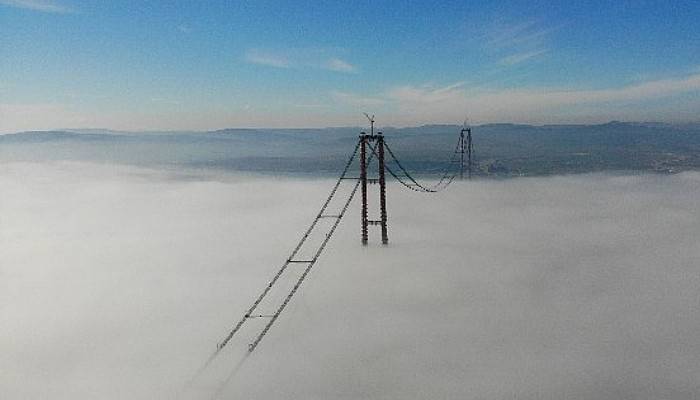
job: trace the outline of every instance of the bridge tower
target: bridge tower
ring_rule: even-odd
[[[461,129],[460,134],[459,150],[458,150],[461,154],[461,159],[460,180],[462,180],[464,176],[465,162],[465,152],[467,157],[467,163],[468,179],[471,179],[472,175],[472,153],[473,147],[472,142],[471,127],[467,127],[466,123],[465,121],[465,126]]]
[[[365,113],[371,124],[371,130],[369,135],[365,132],[361,133],[359,138],[360,142],[360,175],[362,208],[361,212],[362,226],[362,245],[368,244],[368,226],[380,226],[382,244],[388,244],[387,216],[386,205],[386,190],[384,146],[384,138],[382,132],[374,133],[374,116],[371,117]],[[368,184],[379,184],[379,190],[380,220],[370,220],[368,216]],[[378,178],[368,178],[368,164],[367,149],[370,146],[374,155],[375,153],[378,165],[378,174]],[[372,143],[377,143],[373,146],[372,147]]]

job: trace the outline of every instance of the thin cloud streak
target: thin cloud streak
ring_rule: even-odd
[[[250,63],[268,66],[278,68],[290,68],[290,61],[286,57],[276,54],[255,49],[251,49],[246,52],[245,57],[246,61]]]
[[[550,51],[548,44],[548,38],[557,28],[541,28],[541,24],[537,19],[523,22],[512,24],[498,23],[491,31],[486,34],[484,46],[488,52],[501,55],[497,63],[502,66],[513,66],[536,58]]]
[[[279,68],[284,68],[301,69],[306,68],[327,70],[342,73],[357,73],[359,68],[347,61],[336,56],[330,56],[329,53],[333,53],[332,49],[316,48],[291,48],[282,50],[268,49],[251,49],[247,50],[244,57],[247,62],[257,64]]]
[[[358,68],[341,59],[337,58],[332,58],[325,64],[325,68],[334,71],[348,73],[356,73]]]
[[[505,57],[501,59],[498,63],[502,65],[511,66],[515,65],[546,54],[548,50],[541,49],[543,50],[537,50],[514,54]]]
[[[531,42],[546,35],[549,31],[542,29],[537,29],[537,21],[532,20],[518,23],[505,25],[501,23],[490,31],[487,35],[486,45],[493,48],[500,48],[509,47],[526,42]]]
[[[442,87],[405,85],[391,88],[376,96],[365,96],[349,93],[334,96],[335,100],[344,101],[350,104],[356,104],[362,99],[373,99],[372,103],[378,106],[383,104],[398,109],[394,114],[399,118],[408,118],[403,122],[410,125],[427,121],[432,122],[440,122],[460,120],[466,113],[476,120],[491,122],[513,121],[520,122],[528,122],[545,121],[567,110],[573,110],[582,105],[606,107],[611,103],[639,103],[648,100],[681,95],[685,93],[700,91],[700,74],[693,74],[683,78],[665,79],[635,84],[619,88],[580,90],[541,87],[537,88],[496,90],[492,89],[481,89],[471,90],[462,82]]]
[[[301,116],[294,110],[299,107],[293,102],[289,103],[290,110],[272,112],[257,108],[243,112],[192,111],[189,103],[171,104],[165,109],[154,110],[147,108],[138,113],[106,113],[92,112],[70,104],[20,104],[0,103],[0,133],[9,133],[27,130],[91,127],[97,126],[123,130],[202,130],[232,127],[315,127],[356,125],[362,122],[360,111],[369,111],[383,115],[383,122],[398,126],[414,126],[429,123],[444,123],[462,121],[467,114],[477,123],[495,122],[546,123],[599,123],[613,119],[628,120],[651,119],[669,122],[697,122],[697,116],[688,107],[671,110],[660,108],[643,108],[647,100],[667,98],[700,92],[700,74],[694,74],[687,77],[663,79],[633,84],[618,88],[597,89],[535,88],[489,89],[462,81],[443,86],[425,85],[403,85],[389,88],[376,94],[364,94],[338,90],[327,93],[328,103],[305,102],[315,106],[306,108],[310,111]],[[576,113],[584,107],[587,112],[579,117]],[[153,101],[163,101],[155,96]]]
[[[48,13],[69,13],[73,12],[73,9],[50,0],[0,0],[0,5],[4,5],[13,7],[26,9]]]

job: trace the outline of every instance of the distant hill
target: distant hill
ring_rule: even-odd
[[[124,132],[94,129],[26,132],[0,135],[0,162],[62,160],[89,161],[160,167],[209,168],[283,174],[334,174],[342,165],[353,148],[361,129],[356,127],[314,129],[228,129],[204,132]],[[700,124],[629,123],[614,121],[606,124],[590,125],[554,125],[488,124],[473,127],[476,174],[484,176],[543,175],[605,171],[649,171],[669,173],[700,168]],[[421,174],[437,174],[452,155],[460,129],[458,125],[427,125],[419,127],[382,129],[390,145],[407,167]]]

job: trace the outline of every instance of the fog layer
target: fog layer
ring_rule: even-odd
[[[360,246],[358,202],[354,203],[327,249],[289,307],[257,349],[220,390],[221,398],[290,399],[366,398],[385,399],[466,398],[511,399],[687,399],[700,397],[700,244],[700,173],[687,173],[671,176],[586,176],[459,182],[438,195],[411,193],[392,183],[388,192],[390,246],[380,246],[377,229],[370,231],[370,246]],[[317,211],[333,183],[328,180],[261,179],[234,175],[174,175],[151,170],[83,163],[30,164],[10,163],[0,169],[0,399],[173,399],[275,272]],[[230,345],[245,348],[246,342],[234,341]],[[222,360],[233,369],[237,360]]]

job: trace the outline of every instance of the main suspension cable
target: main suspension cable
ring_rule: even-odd
[[[395,172],[390,167],[385,166],[386,170],[401,184],[411,190],[426,193],[435,193],[446,189],[454,180],[458,173],[456,161],[462,138],[459,138],[451,158],[440,179],[437,183],[431,186],[426,186],[418,182],[407,170],[401,163],[398,158],[385,141],[384,144],[385,148],[397,166],[402,172],[405,179]],[[410,182],[405,181],[406,178]],[[371,149],[374,153],[374,148]]]
[[[263,290],[241,318],[221,341],[216,345],[216,349],[198,371],[189,383],[194,381],[214,360],[240,330],[248,319],[269,319],[262,330],[248,346],[248,354],[255,349],[290,302],[324,250],[340,223],[345,214],[361,183],[361,179],[357,177],[346,177],[348,171],[356,157],[362,141],[358,141],[355,147],[330,193],[324,202],[320,210],[289,256]],[[450,161],[440,179],[435,185],[431,186],[422,185],[406,170],[390,147],[384,141],[384,147],[398,167],[402,174],[397,173],[388,166],[384,165],[387,172],[403,185],[414,191],[432,193],[441,191],[451,184],[457,175],[457,171],[453,171],[458,149],[463,142],[459,141]],[[272,313],[262,313],[257,310],[260,305],[276,285],[291,263],[303,263],[308,264],[301,275],[297,279],[294,285]],[[295,258],[322,218],[332,218],[334,221],[310,260],[299,260]],[[355,180],[352,189],[343,204],[340,212],[332,215],[326,213],[327,208],[337,193],[339,187],[344,180]],[[371,151],[367,160],[368,164],[375,156],[379,157],[375,147],[370,142],[365,142]]]
[[[223,340],[217,344],[216,349],[198,371],[197,376],[211,363],[241,328],[248,319],[259,317],[252,314],[260,304],[266,297],[281,277],[289,265],[295,261],[294,258],[309,237],[321,218],[325,217],[324,213],[337,192],[340,185],[346,178],[347,173],[351,165],[357,154],[360,144],[358,142],[343,169],[342,172],[312,223],[306,231],[289,256],[257,298],[247,310],[243,316],[233,327]],[[314,257],[314,262],[325,246],[330,237],[339,223],[356,191],[359,184],[358,180],[343,208],[340,215],[336,216],[336,220],[331,230]],[[262,338],[284,307],[281,307],[275,314],[273,314],[264,331],[256,340],[249,350],[252,351]],[[296,290],[300,282],[298,283],[285,301],[285,307],[288,301]],[[313,263],[307,267],[302,278],[305,278]]]

